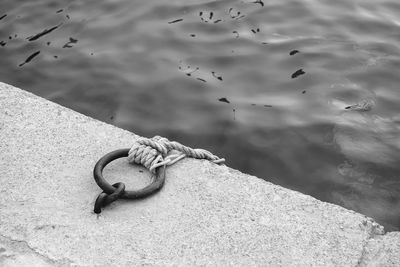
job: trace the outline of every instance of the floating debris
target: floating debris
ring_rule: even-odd
[[[70,17],[67,13],[66,18],[69,19],[70,19]]]
[[[226,103],[230,103],[230,101],[225,97],[221,98],[219,98],[218,101]]]
[[[265,45],[270,43],[267,42],[263,42],[260,44],[265,44]]]
[[[192,74],[198,70],[200,69],[198,68],[197,66],[195,70],[194,68],[194,70],[184,74],[188,75],[186,76],[191,76]],[[188,69],[190,69],[190,66],[188,66]]]
[[[217,78],[218,80],[223,81],[222,76],[217,76],[214,71],[210,72],[212,73],[213,77]]]
[[[208,22],[204,20],[206,19],[203,18],[203,11],[201,11],[200,10],[199,15],[202,21],[206,22]]]
[[[261,31],[260,30],[259,28],[255,29],[251,29],[251,31],[255,34]]]
[[[28,63],[34,58],[41,53],[39,52],[41,51],[37,51],[35,52],[28,57],[24,62],[19,65],[19,67],[21,67],[27,63]]]
[[[0,44],[3,48],[7,43],[5,41],[0,41]]]
[[[235,38],[239,38],[239,33],[236,31],[231,32],[237,35],[236,36]]]
[[[63,12],[63,9],[59,9],[61,10],[56,11],[56,13],[60,13]]]
[[[291,56],[296,54],[300,52],[297,50],[293,50],[288,54]]]
[[[305,94],[306,92],[306,90],[304,90],[303,89],[302,94]]]
[[[28,37],[27,40],[32,41],[36,40],[45,35],[50,33],[62,25],[62,23],[49,29],[46,29],[39,33],[33,36]]]
[[[262,0],[257,0],[254,2],[251,3],[260,4],[263,8],[264,6],[264,4]]]
[[[201,78],[197,78],[197,80],[204,82],[206,82],[206,80]]]
[[[49,46],[51,43],[49,40],[46,44]]]
[[[183,21],[183,19],[178,19],[168,22],[168,24],[171,24]]]
[[[233,118],[235,121],[235,114],[236,110],[234,109],[232,109],[233,113]]]
[[[305,72],[301,69],[298,70],[291,75],[292,80],[294,78],[296,78],[301,75],[305,74]]]
[[[196,68],[196,69],[188,73],[186,73],[187,76],[191,76],[192,74],[198,70],[200,69],[198,68]]]
[[[245,17],[245,15],[241,15],[241,12],[239,11],[236,12],[236,15],[234,15],[232,14],[233,8],[230,8],[228,12],[230,16],[232,19],[237,19],[235,20]]]
[[[0,19],[0,20],[4,19],[7,15],[8,14],[5,14],[1,16]]]
[[[256,104],[252,103],[251,106],[256,106]]]
[[[210,12],[201,11],[200,10],[199,15],[201,19],[201,21],[208,23],[209,22],[213,19],[214,15],[214,12],[210,11]],[[219,19],[218,19],[213,22],[213,23],[217,23],[223,20]],[[208,18],[207,16],[208,13]]]
[[[272,105],[262,105],[265,107],[272,107]]]
[[[365,99],[360,102],[354,105],[349,106],[345,107],[346,110],[359,111],[369,111],[375,106],[375,102],[371,99]]]
[[[231,17],[233,18],[235,17],[231,14],[233,10],[233,8],[230,8],[228,12]],[[239,11],[238,13],[240,13]]]
[[[190,34],[191,37],[196,37],[196,35],[194,34]]]
[[[62,48],[71,48],[74,47],[70,44],[74,44],[78,42],[78,40],[71,37],[69,37],[69,42],[65,44]]]
[[[56,55],[52,56],[57,59],[59,57]]]

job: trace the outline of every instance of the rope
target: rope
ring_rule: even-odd
[[[219,158],[208,151],[203,149],[193,149],[174,141],[170,141],[166,138],[156,136],[151,139],[142,137],[136,140],[132,146],[128,154],[128,161],[132,164],[134,163],[142,165],[148,169],[154,174],[157,167],[164,166],[169,166],[186,157],[189,157],[199,159],[205,159],[217,164],[225,163],[225,158]]]

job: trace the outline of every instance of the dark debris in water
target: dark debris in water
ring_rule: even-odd
[[[263,8],[264,6],[264,2],[261,0],[257,0],[251,3],[260,4]]]
[[[214,17],[214,12],[210,11],[211,12],[201,11],[200,10],[199,14],[201,21],[208,23],[209,22],[218,23],[222,21],[221,19],[217,19],[213,21],[212,20]]]
[[[3,48],[7,43],[5,41],[0,41],[0,44]]]
[[[302,94],[305,94],[306,92],[306,90],[304,90],[303,89]]]
[[[194,73],[200,70],[200,68],[198,67],[195,68],[190,66],[191,65],[183,66],[182,65],[182,61],[179,61],[178,69],[183,72],[186,76],[192,77]],[[211,71],[212,76],[217,79],[221,81],[223,81],[223,80],[222,76],[218,75],[215,71]],[[203,78],[197,77],[193,77],[200,81],[205,82],[207,82],[207,80]]]
[[[258,28],[256,29],[251,29],[251,31],[255,34],[260,32],[260,29]]]
[[[375,103],[373,100],[369,99],[365,99],[360,102],[356,104],[349,106],[345,107],[346,110],[359,111],[363,112],[368,111],[369,111],[374,107]]]
[[[235,38],[239,38],[239,33],[236,31],[231,32],[235,34],[236,34]]]
[[[191,37],[196,37],[196,35],[194,34],[190,34]]]
[[[60,9],[56,11],[56,13],[60,13],[63,12],[63,9]]]
[[[290,51],[289,55],[291,56],[296,54],[300,52],[297,50],[293,50],[291,51]]]
[[[43,36],[48,34],[60,27],[63,24],[59,24],[59,25],[53,27],[49,29],[46,29],[39,33],[34,35],[27,38],[28,41],[34,41],[38,39]]]
[[[191,66],[187,66],[186,69],[187,70],[183,70],[182,66],[178,66],[178,69],[183,71],[187,76],[191,76],[192,74],[198,70],[199,70],[199,67],[195,67],[197,68],[193,70],[191,70]],[[182,63],[180,60],[180,64]]]
[[[28,63],[34,58],[40,54],[40,51],[37,51],[35,52],[28,57],[23,63],[19,64],[19,67],[21,67],[27,63]]]
[[[191,76],[194,72],[198,71],[199,69],[200,68],[196,67],[197,68],[189,72],[185,73],[187,76]],[[190,66],[187,68],[190,69]]]
[[[70,19],[70,17],[67,13],[66,18],[69,19]]]
[[[183,21],[183,19],[178,19],[168,22],[168,24],[171,24]]]
[[[226,103],[230,103],[230,101],[225,97],[221,97],[223,98],[219,98],[218,101]]]
[[[217,74],[213,71],[211,72],[213,76],[214,77],[218,79],[218,80],[223,81],[223,80],[222,76],[215,75]]]
[[[294,78],[296,78],[301,75],[303,75],[306,73],[302,70],[304,69],[300,69],[298,70],[291,75],[292,80]]]
[[[243,17],[245,16],[240,14],[242,13],[239,11],[234,12],[233,9],[234,8],[230,8],[228,12],[231,18],[234,19],[239,19]]]
[[[0,20],[4,19],[7,15],[8,14],[5,14],[1,16],[0,19]]]
[[[273,107],[273,106],[268,104],[264,104],[263,107]],[[257,104],[253,103],[252,102],[251,106],[257,106]]]
[[[73,47],[72,44],[76,44],[78,41],[78,40],[71,37],[69,37],[69,42],[65,44],[64,44],[63,48],[71,48]]]

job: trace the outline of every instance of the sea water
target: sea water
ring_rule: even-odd
[[[193,147],[205,148],[226,159],[229,166],[281,185],[371,216],[391,231],[400,229],[400,45],[400,2],[393,0],[325,0],[199,1],[170,1],[94,0],[54,1],[46,0],[28,1],[2,0],[0,6],[0,81],[20,87],[92,117],[148,137],[160,135]]]

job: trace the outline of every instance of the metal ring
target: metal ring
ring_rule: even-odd
[[[93,172],[94,178],[97,184],[106,194],[111,195],[116,191],[116,187],[108,183],[104,178],[102,172],[106,165],[116,159],[123,157],[127,157],[130,149],[120,149],[111,152],[102,157],[96,164]],[[152,183],[139,190],[133,191],[126,190],[121,194],[119,198],[128,199],[134,199],[143,198],[148,196],[152,194],[161,189],[164,184],[165,178],[165,166],[161,166],[156,169],[156,175],[152,174]]]
[[[101,213],[101,208],[106,206],[118,199],[122,197],[121,196],[125,190],[125,184],[124,184],[120,182],[118,183],[113,184],[113,186],[115,189],[115,191],[111,194],[109,195],[104,192],[100,193],[95,202],[94,208],[94,212],[98,214]]]

